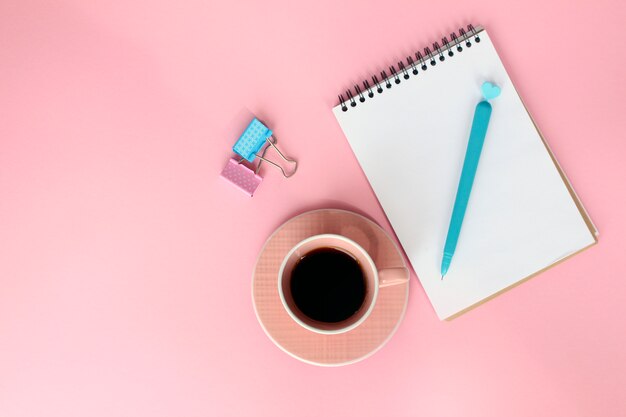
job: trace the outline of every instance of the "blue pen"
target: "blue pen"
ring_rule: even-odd
[[[485,82],[481,87],[484,100],[480,101],[476,106],[469,139],[451,218],[444,248],[441,267],[441,279],[448,272],[457,244],[467,206],[486,134],[492,110],[492,106],[487,100],[495,98],[499,95],[501,91],[499,87],[489,82]]]

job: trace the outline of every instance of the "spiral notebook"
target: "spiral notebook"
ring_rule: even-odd
[[[440,319],[449,319],[596,243],[597,231],[522,102],[503,66],[487,32],[482,28],[469,25],[386,70],[362,82],[339,96],[339,103],[333,111],[433,306]],[[445,279],[441,280],[440,268],[442,254],[468,139],[474,108],[481,98],[480,85],[485,81],[493,81],[502,88],[502,93],[493,104],[493,112],[454,258]]]

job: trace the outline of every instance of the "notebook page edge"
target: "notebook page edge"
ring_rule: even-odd
[[[598,230],[587,211],[562,167],[558,161],[555,155],[531,114],[520,95],[520,100],[524,106],[540,137],[555,166],[574,201],[595,241],[597,242],[599,234]]]
[[[451,321],[469,312],[475,308],[508,291],[544,272],[564,262],[597,244],[597,239],[594,238],[594,242],[566,256],[538,271],[532,274],[489,296],[462,310],[447,317],[439,318],[446,321]]]

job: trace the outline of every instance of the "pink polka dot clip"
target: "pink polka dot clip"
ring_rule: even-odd
[[[250,197],[252,197],[254,193],[262,181],[262,177],[246,166],[233,158],[231,158],[222,171],[220,176],[234,185]]]

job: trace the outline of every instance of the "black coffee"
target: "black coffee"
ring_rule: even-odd
[[[350,255],[340,250],[332,248],[320,248],[306,254],[294,267],[291,278],[291,294],[296,305],[300,311],[310,318],[320,322],[335,323],[347,319],[359,310],[364,301],[366,289],[363,272],[358,261]]]

